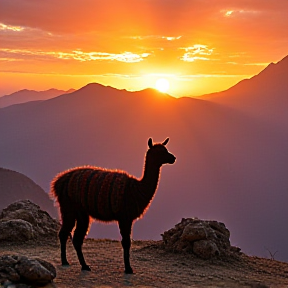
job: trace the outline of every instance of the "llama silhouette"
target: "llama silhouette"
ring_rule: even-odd
[[[61,246],[61,257],[62,265],[69,265],[66,256],[66,243],[69,236],[76,223],[76,228],[73,237],[73,244],[77,254],[82,270],[91,270],[85,261],[82,251],[82,246],[85,236],[89,230],[90,222],[90,217],[105,222],[118,221],[118,224],[122,238],[122,245],[124,253],[124,257],[125,273],[132,275],[133,271],[130,265],[130,254],[131,240],[130,238],[133,222],[147,211],[157,189],[161,166],[164,164],[173,164],[177,158],[173,154],[169,153],[165,145],[169,142],[169,137],[162,143],[153,144],[151,137],[148,141],[149,148],[146,154],[144,170],[142,179],[137,179],[123,171],[115,170],[109,170],[96,167],[80,167],[71,169],[58,174],[51,183],[51,195],[59,203],[62,222],[62,226],[59,233],[59,237]]]

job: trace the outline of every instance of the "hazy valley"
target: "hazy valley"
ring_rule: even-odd
[[[163,141],[166,137],[170,137],[168,148],[177,158],[177,162],[171,167],[163,167],[158,191],[149,210],[142,220],[135,223],[133,239],[160,239],[160,234],[172,226],[184,217],[195,217],[223,221],[231,232],[231,243],[238,246],[246,253],[261,256],[269,256],[268,251],[276,252],[275,259],[288,261],[287,243],[288,239],[287,219],[288,187],[288,118],[287,114],[288,100],[288,57],[275,64],[270,64],[264,71],[250,79],[242,81],[226,91],[197,98],[174,98],[151,89],[135,92],[120,90],[92,83],[76,91],[46,100],[7,106],[0,109],[0,166],[20,172],[28,176],[48,192],[51,180],[58,172],[75,166],[92,165],[109,168],[123,169],[136,176],[141,178],[148,138],[152,136],[154,141]],[[120,239],[119,233],[116,225],[93,224],[90,237]]]

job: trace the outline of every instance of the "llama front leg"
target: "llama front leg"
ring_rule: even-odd
[[[121,245],[122,243],[124,257],[125,273],[128,274],[133,274],[133,270],[130,265],[130,253],[131,241],[130,237],[132,225],[132,221],[119,221],[119,225],[120,231],[122,238]]]

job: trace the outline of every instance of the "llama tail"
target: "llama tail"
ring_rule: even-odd
[[[51,183],[50,191],[49,195],[51,199],[56,200],[59,202],[59,197],[60,199],[66,189],[68,183],[66,182],[70,181],[65,177],[63,177],[62,173],[61,173],[54,178]]]

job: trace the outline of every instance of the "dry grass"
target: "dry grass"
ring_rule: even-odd
[[[60,264],[60,249],[58,243],[44,243],[9,244],[1,245],[0,250],[0,255],[7,254],[20,254],[32,257],[39,257],[52,263],[57,268],[57,276],[50,287],[68,288],[73,287],[85,287],[89,288],[104,287],[161,287],[165,288],[170,287],[226,287],[230,288],[237,287],[266,288],[264,287],[288,287],[288,263],[280,262],[272,260],[254,257],[249,257],[243,254],[239,256],[221,259],[208,260],[202,260],[192,255],[176,254],[164,251],[161,247],[160,242],[152,241],[136,241],[132,242],[131,263],[135,273],[134,275],[124,275],[124,266],[122,256],[122,250],[120,241],[86,239],[83,247],[83,251],[86,258],[87,262],[92,268],[91,272],[82,272],[70,240],[68,244],[68,256],[71,266],[63,268]]]

